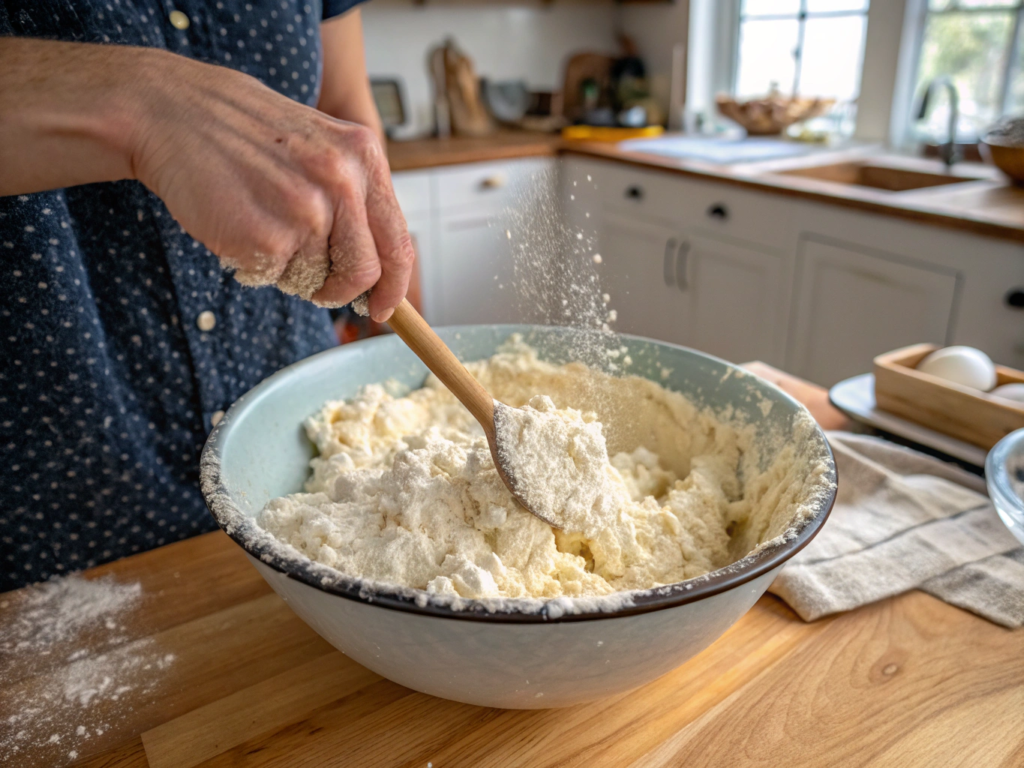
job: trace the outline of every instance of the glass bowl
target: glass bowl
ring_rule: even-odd
[[[993,447],[987,456],[985,470],[988,492],[1001,519],[1014,536],[1024,544],[1024,482],[1024,429],[1018,429],[1005,437]]]

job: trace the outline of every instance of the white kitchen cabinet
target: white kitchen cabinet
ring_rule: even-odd
[[[821,385],[830,386],[846,378],[870,371],[876,355],[907,345],[922,342],[946,344],[950,338],[957,288],[957,273],[953,270],[891,254],[867,251],[854,245],[828,241],[812,235],[802,238],[798,258],[798,283],[794,312],[794,332],[786,370]]]
[[[393,185],[418,249],[425,318],[434,325],[517,322],[521,320],[513,277],[509,244],[505,232],[510,222],[509,210],[533,202],[532,194],[555,185],[555,161],[545,157],[489,163],[475,163],[422,171],[393,173]],[[553,200],[558,199],[552,191],[546,195]]]
[[[784,255],[731,240],[686,232],[658,223],[605,211],[600,236],[602,258],[601,285],[611,296],[610,306],[617,314],[616,330],[689,346],[732,361],[759,359],[779,364],[783,357],[789,297]]]
[[[686,327],[688,295],[679,290],[675,282],[675,264],[683,238],[677,229],[654,222],[603,211],[599,238],[599,246],[602,258],[599,274],[601,290],[610,294],[609,308],[615,310],[618,320],[613,324],[614,330],[686,345],[690,330]]]
[[[494,215],[464,214],[444,217],[439,222],[433,271],[433,307],[431,311],[432,322],[439,325],[478,323],[509,323],[518,321],[517,300],[511,280],[510,251],[504,228]]]
[[[685,237],[676,260],[675,282],[682,293],[688,294],[685,344],[735,363],[757,359],[779,365],[783,360],[789,304],[788,276],[784,254],[724,239],[692,234]]]
[[[437,322],[434,312],[440,305],[438,277],[438,268],[435,257],[435,242],[436,238],[434,217],[428,212],[406,214],[406,222],[416,250],[422,297],[422,312],[425,319],[432,324]]]

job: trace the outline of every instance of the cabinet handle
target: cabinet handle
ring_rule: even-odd
[[[638,201],[642,200],[644,196],[644,192],[642,187],[634,185],[627,187],[625,194],[626,198]]]
[[[1005,301],[1008,306],[1015,309],[1024,309],[1024,289],[1020,288],[1014,288],[1008,292],[1005,298]]]
[[[676,263],[676,283],[680,291],[685,291],[689,288],[688,269],[688,259],[691,246],[689,242],[685,240],[680,243],[677,254]]]
[[[708,208],[707,213],[708,217],[722,221],[726,221],[729,217],[729,209],[722,203],[715,203]]]
[[[676,248],[676,238],[669,238],[666,243],[664,254],[663,267],[663,277],[664,281],[667,286],[673,286],[675,279],[673,272],[674,265],[673,258]]]
[[[503,188],[506,184],[506,177],[500,173],[492,176],[484,178],[481,182],[480,185],[482,189],[498,189]]]

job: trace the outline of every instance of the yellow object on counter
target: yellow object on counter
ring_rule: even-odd
[[[639,128],[592,126],[581,125],[575,125],[562,128],[562,138],[567,140],[617,142],[630,139],[658,137],[664,133],[664,128],[658,125]]]

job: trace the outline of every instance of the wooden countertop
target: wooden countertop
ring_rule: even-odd
[[[388,143],[388,159],[392,171],[409,171],[465,163],[537,156],[554,156],[562,144],[560,136],[553,134],[534,133],[522,131],[502,131],[487,137],[454,137],[446,139],[432,138]]]
[[[141,648],[171,662],[145,685],[126,690],[117,701],[99,700],[87,714],[73,700],[59,699],[47,713],[44,737],[53,730],[59,740],[5,761],[3,750],[13,742],[0,725],[0,764],[23,766],[79,765],[94,768],[178,768],[226,766],[429,766],[603,766],[649,768],[689,765],[819,767],[825,765],[895,766],[1024,766],[1024,631],[1008,631],[918,591],[810,624],[802,622],[778,599],[767,594],[717,642],[682,667],[634,692],[564,710],[532,711],[490,710],[441,700],[405,689],[366,670],[332,648],[289,610],[228,538],[218,531],[87,571],[87,579],[105,575],[142,585],[142,604],[120,627],[84,645],[64,643],[20,670],[4,669],[5,688],[0,693],[0,724],[22,710],[42,692],[74,679],[76,667],[101,653],[114,660]],[[749,366],[805,402],[824,424],[843,426],[843,416],[829,406],[823,390],[760,364]],[[27,594],[20,590],[0,596],[0,627],[8,623]],[[89,723],[89,738],[74,740],[75,724]],[[89,718],[106,726],[98,736]]]
[[[974,163],[955,165],[951,174],[980,178],[970,183],[894,192],[778,173],[805,165],[818,165],[866,156],[862,150],[842,151],[783,161],[724,165],[624,151],[612,143],[565,141],[555,135],[507,131],[487,137],[456,137],[448,139],[423,139],[389,144],[389,158],[393,172],[465,163],[526,157],[571,154],[615,161],[640,167],[796,197],[1024,243],[1024,188],[1012,185],[995,167]],[[869,157],[883,159],[888,163],[938,173],[946,172],[939,161],[883,155],[877,152]]]

